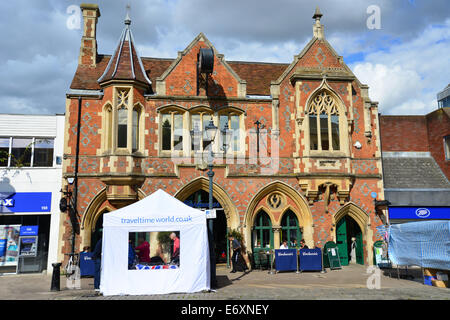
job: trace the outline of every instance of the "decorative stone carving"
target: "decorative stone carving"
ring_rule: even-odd
[[[319,178],[301,179],[299,180],[299,184],[302,189],[305,193],[305,195],[310,205],[312,205],[314,201],[317,201],[319,194],[323,193],[326,207],[326,212],[328,212],[328,207],[330,196],[332,192],[331,188],[335,188],[335,192],[338,199],[341,205],[349,198],[351,189],[353,182],[350,177],[345,177],[330,179],[326,179],[317,177]]]
[[[267,199],[267,203],[269,206],[271,208],[275,210],[280,209],[282,208],[285,202],[284,199],[283,195],[277,192],[273,192],[275,193],[270,194]]]

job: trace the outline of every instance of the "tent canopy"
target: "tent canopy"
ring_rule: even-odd
[[[209,252],[205,213],[199,210],[190,207],[160,189],[147,197],[129,206],[104,214],[103,223],[102,265],[100,291],[105,295],[136,294],[162,294],[180,292],[196,292],[209,289]],[[128,241],[130,232],[163,232],[166,231],[179,231],[180,237],[180,263],[179,268],[173,269],[144,270],[128,270]]]

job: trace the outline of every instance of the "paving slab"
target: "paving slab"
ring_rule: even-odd
[[[0,299],[7,300],[15,299],[30,300],[191,300],[236,300],[240,299],[253,300],[317,300],[397,300],[450,300],[450,288],[440,288],[424,285],[420,268],[409,269],[407,274],[415,279],[398,279],[396,271],[391,274],[380,272],[379,288],[368,289],[368,279],[372,276],[369,285],[373,287],[377,284],[373,277],[374,273],[367,266],[355,265],[350,265],[338,270],[326,269],[327,273],[313,272],[282,272],[270,274],[267,270],[256,270],[246,273],[230,273],[230,269],[222,266],[217,267],[218,287],[216,291],[187,294],[178,294],[135,296],[126,295],[120,296],[99,296],[94,293],[93,286],[93,278],[81,278],[81,289],[67,289],[65,276],[61,276],[61,291],[51,292],[51,276],[44,274],[0,275]],[[403,270],[401,276],[406,275]]]

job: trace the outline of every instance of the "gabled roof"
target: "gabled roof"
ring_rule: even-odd
[[[99,84],[112,80],[135,80],[149,86],[152,82],[147,76],[141,59],[137,52],[130,26],[131,22],[127,14],[125,21],[125,26],[120,37],[118,45],[113,55],[100,78],[98,80]]]
[[[270,82],[278,78],[290,64],[255,62],[233,61],[228,61],[229,66],[233,69],[240,78],[247,81],[247,95],[270,95]],[[96,68],[88,67],[78,66],[70,87],[71,89],[92,90],[100,90],[101,88],[97,81],[104,72],[112,57],[111,55],[99,55]],[[175,59],[165,58],[142,57],[141,59],[146,76],[150,79],[151,83],[156,83],[156,78],[160,77],[169,67]]]

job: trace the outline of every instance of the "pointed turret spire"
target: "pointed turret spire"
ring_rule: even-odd
[[[130,28],[131,22],[129,14],[130,5],[127,5],[127,13],[124,21],[125,27],[120,37],[118,45],[107,66],[102,76],[97,80],[101,84],[113,80],[132,80],[140,82],[146,85],[151,85],[151,82],[146,73],[136,47],[134,43],[134,39]]]
[[[324,27],[321,23],[320,20],[323,15],[322,14],[320,11],[319,7],[317,5],[315,12],[313,16],[313,19],[315,19],[315,23],[313,26],[313,36],[319,39],[323,39],[324,37]]]

